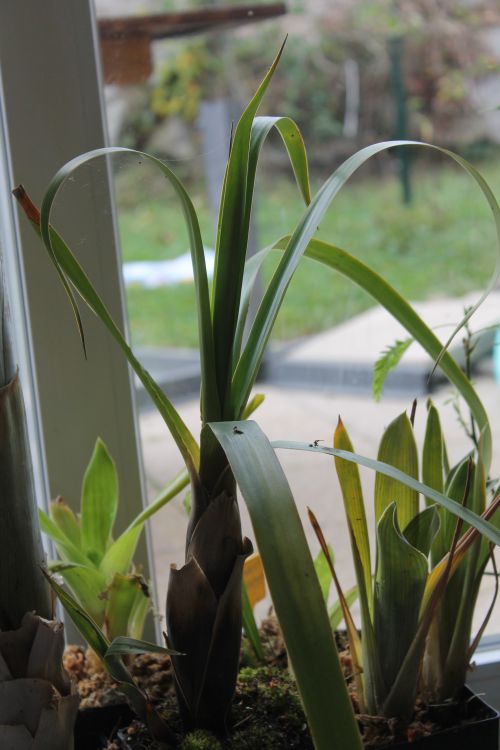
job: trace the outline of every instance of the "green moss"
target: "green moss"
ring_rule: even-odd
[[[247,668],[240,670],[232,714],[233,735],[224,749],[231,750],[293,750],[312,750],[313,746],[309,734],[305,717],[295,683],[288,672],[280,668],[269,667]]]
[[[179,744],[175,746],[175,750],[314,750],[295,682],[286,668],[272,666],[262,666],[255,668],[246,666],[240,670],[233,703],[228,721],[229,736],[225,739],[218,739],[210,732],[197,730],[183,736],[182,725],[173,693],[168,696],[162,706],[162,716],[177,736]]]
[[[245,668],[249,667],[253,668],[257,668],[261,663],[258,659],[252,646],[247,638],[243,637],[242,639],[240,653],[240,671]]]
[[[199,730],[197,730],[188,734],[181,743],[179,750],[222,750],[222,745],[211,733]]]

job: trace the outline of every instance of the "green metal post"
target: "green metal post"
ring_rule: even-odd
[[[389,39],[388,44],[391,74],[392,93],[394,105],[395,118],[394,125],[394,137],[401,140],[408,139],[408,118],[405,86],[403,72],[404,37],[398,36]],[[405,148],[398,148],[397,153],[399,161],[399,172],[403,201],[405,205],[409,205],[412,199],[411,180],[411,164],[409,150]]]

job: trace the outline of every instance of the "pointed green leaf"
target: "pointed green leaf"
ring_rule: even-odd
[[[408,475],[416,479],[418,478],[418,455],[412,426],[405,411],[398,417],[392,421],[383,434],[380,444],[377,458],[380,461],[393,466]],[[375,516],[377,524],[386,508],[396,502],[399,524],[403,528],[409,523],[418,512],[419,497],[415,490],[394,480],[386,475],[377,473],[375,481]]]
[[[124,575],[128,573],[139,538],[142,531],[143,525],[140,525],[131,527],[121,535],[109,548],[101,562],[100,569],[108,580],[117,573]]]
[[[469,647],[472,637],[472,620],[482,575],[490,553],[489,545],[479,537],[468,551],[458,568],[451,582],[454,586],[448,585],[441,606],[444,615],[443,620],[447,627],[446,636],[451,636],[443,673],[444,679],[443,694],[454,696],[461,688],[465,682],[467,669],[469,665]],[[468,505],[477,512],[483,512],[486,505],[486,478],[480,449],[478,456],[478,460],[474,473]],[[452,627],[451,617],[454,621]]]
[[[255,394],[253,398],[248,403],[245,408],[242,419],[248,419],[259,407],[263,403],[265,399],[265,394]]]
[[[433,563],[437,564],[449,551],[456,528],[456,517],[443,509],[440,509],[440,531],[433,546]],[[469,473],[469,466],[470,460],[467,456],[453,470],[447,482],[445,493],[450,498],[458,503],[463,503],[466,485]],[[475,472],[475,467],[473,463],[470,470],[472,473],[472,480]]]
[[[440,492],[444,492],[444,438],[442,432],[439,414],[435,406],[429,400],[426,426],[426,430],[424,439],[422,459],[422,481]]]
[[[154,501],[143,509],[128,527],[127,532],[138,526],[142,527],[146,521],[154,515],[165,505],[178,495],[189,483],[189,473],[184,469],[162,490]]]
[[[53,577],[46,573],[46,577],[61,603],[80,633],[89,645],[103,661],[109,644],[104,634],[92,618],[78,602],[55,581]]]
[[[410,522],[403,531],[403,535],[409,543],[426,557],[430,554],[431,547],[440,527],[440,521],[437,507],[434,505],[425,509],[416,515]]]
[[[232,351],[237,322],[251,213],[251,199],[253,187],[248,185],[249,155],[253,121],[283,51],[282,47],[267,74],[239,120],[233,137],[223,185],[218,224],[212,299],[216,378],[220,402],[224,404],[231,376]]]
[[[232,368],[234,373],[238,360],[241,354],[241,349],[247,322],[251,299],[264,262],[273,249],[273,247],[269,246],[251,256],[245,262],[242,284],[240,304],[236,329],[234,338]]]
[[[363,701],[367,712],[375,716],[387,693],[387,687],[379,656],[379,645],[376,641],[372,610],[369,605],[368,593],[364,584],[361,562],[355,539],[351,538],[354,567],[357,579],[361,584],[358,588],[359,599],[361,614],[362,646],[363,686]],[[370,591],[372,586],[370,581]]]
[[[61,563],[53,563],[50,567],[50,572],[60,574],[72,592],[75,598],[82,607],[99,626],[103,625],[106,605],[104,594],[106,590],[106,581],[103,575],[99,571],[94,568],[76,564],[63,562]]]
[[[136,639],[142,638],[146,619],[148,614],[152,609],[152,602],[149,593],[145,596],[145,592],[141,589],[136,592],[136,597],[129,614],[127,630],[129,636]]]
[[[108,638],[111,641],[120,636],[125,636],[129,635],[129,621],[133,610],[137,603],[137,599],[138,595],[144,599],[149,600],[147,589],[140,576],[134,575],[124,575],[116,573],[106,591],[106,598],[104,620],[104,628]]]
[[[43,510],[39,509],[38,514],[41,529],[46,535],[50,537],[55,544],[59,555],[65,560],[86,566],[95,567],[94,562],[89,559],[61,530],[44,512]]]
[[[256,117],[252,126],[248,164],[247,185],[245,205],[247,213],[251,210],[258,161],[263,144],[271,131],[275,128],[280,134],[287,150],[294,173],[305,204],[309,204],[311,200],[307,156],[302,136],[299,129],[291,119],[284,117]],[[251,295],[261,263],[250,258],[245,262],[243,271],[241,295],[232,351],[232,371],[236,366],[240,354],[245,328],[247,321]]]
[[[84,476],[82,488],[81,515],[81,535],[83,548],[88,557],[95,560],[99,564],[107,550],[112,540],[112,531],[118,507],[118,479],[115,464],[102,440],[98,437],[91,459]]]
[[[81,548],[81,538],[79,521],[69,506],[64,501],[62,497],[58,497],[55,501],[51,502],[49,507],[50,517],[59,529],[77,548]]]
[[[341,488],[351,540],[351,546],[356,545],[361,567],[360,576],[357,575],[358,586],[364,586],[369,609],[372,613],[373,601],[371,563],[370,548],[365,508],[358,467],[354,464],[335,457],[335,465]],[[334,435],[334,444],[335,448],[352,452],[353,448],[351,441],[340,417]]]
[[[236,422],[237,432],[232,429],[236,423],[232,422],[209,425],[224,449],[249,511],[272,598],[280,622],[316,749],[321,750],[361,750],[361,742],[354,718],[351,703],[347,694],[324,602],[300,519],[286,478],[269,443],[255,422],[251,421]]]
[[[121,636],[115,638],[112,642],[107,651],[106,656],[126,655],[137,654],[160,653],[170,655],[182,656],[183,655],[174,650],[146,641]]]
[[[385,681],[388,686],[393,684],[416,633],[419,619],[420,606],[425,588],[428,571],[428,562],[426,557],[409,543],[401,533],[398,524],[396,503],[392,503],[383,513],[377,527],[377,543],[378,563],[376,575],[374,604],[375,620],[375,634],[379,649],[380,661]],[[411,714],[414,708],[414,694],[410,705],[402,712]],[[418,675],[414,674],[414,684],[416,689]]]

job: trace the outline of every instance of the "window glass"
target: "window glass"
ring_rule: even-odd
[[[232,24],[217,24],[196,34],[175,12],[186,9],[186,2],[97,0],[110,143],[147,151],[166,160],[188,188],[199,216],[209,271],[213,266],[217,203],[233,123],[255,90],[287,32],[284,54],[261,110],[264,114],[287,115],[297,120],[308,148],[313,192],[351,153],[372,143],[393,138],[429,141],[453,149],[476,164],[496,192],[500,189],[499,110],[491,94],[499,75],[499,36],[487,31],[487,14],[468,3],[404,3],[399,10],[383,0],[354,3],[290,2],[287,14],[259,21],[268,3],[256,3],[253,18],[240,19],[235,3]],[[374,457],[384,427],[418,398],[414,433],[422,447],[428,393],[441,412],[451,466],[469,450],[470,418],[465,408],[438,375],[426,381],[433,363],[413,343],[386,384],[380,403],[372,397],[374,361],[407,335],[364,292],[344,278],[306,259],[296,273],[277,321],[259,388],[267,397],[256,417],[270,437],[330,443],[340,413],[358,453]],[[494,225],[486,201],[469,176],[441,153],[415,148],[380,154],[357,172],[341,192],[319,226],[317,237],[343,248],[371,266],[416,305],[426,321],[444,340],[467,308],[476,302],[492,274],[497,250]],[[139,356],[173,398],[194,434],[199,429],[197,333],[187,234],[178,202],[161,173],[135,155],[113,159],[131,341]],[[354,581],[340,492],[331,459],[308,454],[282,453],[282,459],[315,551],[317,547],[306,521],[305,507],[313,508],[333,548],[342,585],[347,589]],[[280,138],[272,136],[264,149],[258,173],[250,252],[292,231],[304,209]],[[499,291],[494,291],[471,321],[473,378],[490,416],[498,413],[500,394],[500,358],[497,333]],[[140,422],[150,499],[181,469],[181,458],[163,423],[139,391]],[[160,512],[152,526],[160,595],[164,595],[170,562],[182,563],[187,516],[182,497]],[[479,628],[495,590],[495,578],[491,565],[480,596],[475,626]],[[278,262],[276,257],[265,263],[256,294],[266,286]],[[374,475],[362,472],[368,509],[372,507]],[[452,349],[464,361],[461,332]],[[498,633],[498,620],[492,617],[486,633]],[[493,476],[500,474],[498,451],[493,462]],[[499,427],[493,419],[494,440],[500,440]]]

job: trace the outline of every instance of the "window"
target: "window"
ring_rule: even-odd
[[[117,461],[121,482],[122,525],[139,509],[143,481],[138,456],[134,389],[125,362],[98,321],[85,313],[89,358],[85,360],[60,286],[35,237],[23,222],[18,225],[6,196],[2,195],[3,241],[8,253],[9,278],[14,286],[13,301],[20,341],[25,338],[26,346],[19,349],[26,390],[32,405],[32,424],[50,495],[63,494],[69,503],[78,503],[82,473],[96,437],[100,433]],[[81,0],[55,0],[42,4],[30,0],[29,7],[10,4],[1,10],[0,37],[5,152],[2,181],[3,187],[22,181],[37,201],[50,177],[69,157],[106,143],[103,109],[103,89],[96,57],[98,43],[92,7]],[[287,412],[295,438],[329,440],[339,410],[347,423],[359,425],[351,431],[357,450],[372,455],[375,449],[372,428],[378,439],[387,417],[371,400],[360,401],[350,394],[325,399],[313,389],[314,374],[305,372],[297,348],[286,375],[273,360],[269,364],[279,385],[264,387],[270,397],[261,410],[260,420],[273,438],[283,437],[278,414]],[[58,202],[56,222],[74,246],[117,320],[126,325],[113,200],[109,186],[112,168],[104,163],[84,171],[75,188],[69,185]],[[310,479],[311,459],[287,456],[282,458],[298,496],[314,505],[320,519],[333,537],[344,511],[323,493],[333,473],[325,460]],[[179,458],[155,415],[145,409],[140,416],[142,434],[149,445],[145,460],[150,491],[154,494],[179,468]],[[182,557],[185,514],[179,501],[153,530],[160,607],[162,608],[169,562]],[[405,222],[396,210],[393,218],[399,237],[387,232],[390,212],[376,224],[380,242],[391,241],[393,255],[412,245]],[[137,291],[130,287],[129,301],[136,295],[136,317],[132,321],[138,345],[157,345],[151,320],[141,321]],[[493,660],[498,661],[498,624],[493,621],[480,658],[486,670],[478,669],[476,680],[487,674]],[[261,215],[262,235],[278,224],[286,232],[290,220],[273,204]],[[118,162],[118,199],[124,201],[129,183],[140,181],[138,193],[152,188]],[[319,132],[355,128],[357,104],[353,93],[350,122],[318,122]],[[185,401],[183,414],[194,431],[198,421],[197,398]],[[363,306],[351,293],[340,299],[345,316],[360,312]],[[500,391],[490,376],[483,378],[487,402],[497,406]],[[394,416],[408,405],[409,395],[399,399],[393,394],[391,408]],[[152,555],[144,542],[138,556],[147,571]],[[311,386],[306,392],[297,386],[299,379],[310,378]],[[345,74],[356,88],[356,69],[352,66]],[[356,374],[354,354],[344,370]],[[210,211],[205,211],[206,234],[210,235]],[[190,358],[185,363],[189,377],[194,377]],[[125,260],[141,260],[125,249]],[[289,378],[290,391],[283,388],[283,378]],[[181,168],[192,169],[192,157]],[[418,222],[419,202],[412,210]],[[422,270],[417,258],[413,272]],[[437,394],[436,401],[443,402],[447,396]],[[190,328],[185,334],[187,342],[193,334]],[[149,217],[133,216],[137,223]],[[108,89],[108,110],[113,101]],[[101,254],[96,249],[104,247],[110,251]],[[21,49],[23,65],[17,65]],[[287,310],[293,323],[293,308]],[[346,327],[343,336],[353,336]],[[453,414],[447,419],[453,429]],[[163,367],[161,358],[152,361]]]

